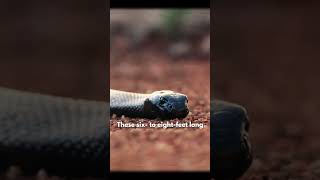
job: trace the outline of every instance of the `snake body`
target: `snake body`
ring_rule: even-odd
[[[58,97],[27,92],[3,88],[0,88],[0,169],[4,170],[10,165],[19,165],[24,173],[32,175],[36,173],[39,169],[44,168],[50,173],[59,175],[76,177],[79,176],[91,176],[102,177],[106,175],[108,146],[107,141],[109,133],[107,123],[108,116],[107,107],[107,103]]]
[[[4,170],[11,165],[19,165],[25,174],[33,174],[42,167],[49,173],[65,176],[76,177],[83,176],[106,177],[109,166],[108,158],[109,146],[108,142],[109,136],[108,128],[109,109],[107,103],[101,102],[58,97],[27,92],[4,88],[0,88],[0,170]],[[221,101],[213,101],[211,121],[212,166],[211,170],[216,179],[227,179],[224,177],[239,177],[250,166],[252,159],[251,150],[248,138],[249,123],[244,109],[240,106]],[[159,91],[149,94],[140,94],[122,91],[110,90],[110,114],[123,115],[130,117],[157,118],[163,119],[182,118],[188,115],[187,96],[170,91]]]
[[[250,125],[249,120],[246,109],[241,106],[237,104],[219,100],[214,100],[211,104],[211,111],[212,115],[210,124],[211,124],[211,171],[213,175],[216,180],[223,180],[236,179],[243,175],[245,171],[249,168],[252,162],[253,158],[253,154],[251,146],[249,139],[249,133]]]

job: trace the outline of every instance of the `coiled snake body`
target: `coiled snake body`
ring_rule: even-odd
[[[50,96],[3,88],[0,88],[0,169],[5,170],[8,166],[17,165],[21,167],[23,172],[27,175],[34,175],[39,169],[44,168],[49,173],[65,176],[70,176],[74,177],[83,176],[94,176],[101,177],[106,175],[107,160],[108,144],[106,143],[109,136],[107,122],[108,116],[107,103]]]
[[[108,156],[109,146],[108,141],[109,137],[108,126],[109,109],[108,103],[49,96],[4,88],[0,88],[0,170],[4,170],[11,165],[19,165],[25,174],[33,174],[39,169],[44,168],[50,173],[57,175],[76,177],[83,176],[106,177],[109,167]],[[213,157],[212,167],[213,175],[218,179],[227,179],[224,177],[238,177],[250,166],[252,159],[250,145],[247,137],[249,128],[246,113],[242,107],[221,101],[214,101],[212,105],[211,127],[212,159]],[[131,117],[158,118],[162,119],[181,118],[186,117],[189,111],[187,105],[188,100],[186,96],[172,91],[159,91],[149,94],[134,94],[122,91],[110,90],[110,114],[123,115]]]

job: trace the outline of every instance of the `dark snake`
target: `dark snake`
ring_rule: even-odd
[[[165,119],[183,118],[187,116],[189,112],[188,104],[188,100],[187,96],[173,91],[167,90],[156,91],[152,93],[148,94],[137,93],[127,92],[116,90],[110,89],[110,115],[114,114],[120,116],[122,115],[130,117],[136,117],[152,119],[156,118]]]
[[[81,177],[85,176],[98,177],[106,177],[109,167],[108,157],[109,147],[108,141],[109,137],[109,130],[108,121],[109,115],[107,103],[94,101],[72,99],[39,94],[4,88],[0,88],[0,171],[5,169],[12,165],[18,165],[26,175],[32,175],[42,168],[51,174],[72,177]],[[238,105],[216,100],[212,104],[211,126],[212,164],[211,172],[216,179],[226,179],[240,177],[248,168],[252,161],[252,154],[248,138],[249,123],[245,109]],[[155,118],[163,119],[184,118],[189,114],[188,99],[185,95],[171,91],[159,91],[149,94],[142,94],[110,90],[110,114],[123,115],[128,117]]]

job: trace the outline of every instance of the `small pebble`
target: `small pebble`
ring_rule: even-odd
[[[6,178],[9,180],[12,180],[19,179],[19,177],[22,173],[20,168],[16,166],[13,166],[9,167],[9,168],[6,174]]]

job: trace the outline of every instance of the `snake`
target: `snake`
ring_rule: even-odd
[[[136,93],[116,90],[110,88],[110,115],[114,114],[118,116],[123,116],[144,118],[153,119],[158,118],[164,120],[177,118],[180,119],[184,118],[188,115],[189,111],[188,104],[188,98],[186,95],[169,90],[165,90],[155,91],[149,94]]]
[[[242,106],[238,104],[220,100],[215,99],[211,101],[211,113],[214,114],[210,117],[211,135],[210,139],[211,143],[211,172],[213,176],[216,180],[231,180],[240,178],[249,168],[251,166],[253,159],[253,152],[249,138],[250,123],[248,113],[246,109]]]
[[[147,94],[129,92],[110,89],[110,103],[106,102],[55,96],[51,95],[0,87],[0,171],[4,171],[13,164],[19,166],[26,175],[33,175],[40,169],[44,169],[50,174],[66,177],[91,177],[104,178],[108,177],[109,161],[109,121],[111,114],[128,117],[167,120],[176,118],[182,119],[189,115],[188,96],[169,90],[162,90]],[[240,177],[250,166],[252,159],[251,147],[248,138],[249,122],[245,110],[241,106],[223,101],[216,100],[211,103],[212,116],[210,117],[212,153],[211,158],[211,171],[216,179],[226,179],[226,177]]]

